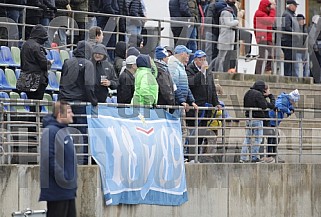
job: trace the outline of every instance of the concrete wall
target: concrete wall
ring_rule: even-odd
[[[182,216],[187,217],[247,217],[251,216],[296,217],[321,217],[321,165],[303,164],[188,164],[186,168],[189,201],[180,207],[141,205],[123,205],[106,207],[103,202],[100,186],[99,169],[95,166],[79,166],[79,184],[77,202],[78,217],[105,217],[109,216],[126,217],[157,217],[161,216],[172,217]],[[23,210],[28,207],[34,209],[44,209],[46,204],[38,202],[39,190],[39,166],[6,166],[0,166],[0,217],[9,217],[13,211]]]

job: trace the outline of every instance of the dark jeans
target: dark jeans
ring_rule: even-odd
[[[75,199],[71,199],[73,200],[52,201],[47,201],[47,217],[76,217],[76,210]]]
[[[268,51],[268,59],[272,59],[273,57],[272,51],[272,47],[266,47],[260,46],[258,47],[259,51],[259,58],[265,58],[265,52]],[[262,74],[262,66],[264,61],[265,60],[257,60],[255,72],[255,74]],[[263,70],[263,72],[266,71],[270,71],[272,69],[271,66],[271,61],[267,61],[266,63],[265,70]],[[272,45],[272,42],[266,41],[262,41],[257,44],[261,45],[259,44],[266,45]]]
[[[288,62],[284,62],[284,76],[294,76],[295,72],[295,64],[293,63]],[[284,60],[288,60],[292,61],[296,60],[296,52],[295,50],[282,48],[282,50],[284,54]],[[290,45],[286,44],[282,44],[282,46],[285,46],[290,47]]]
[[[23,10],[8,9],[7,12],[7,17],[13,20],[15,23],[20,24],[24,21],[22,20],[23,16]],[[19,32],[14,32],[13,35],[9,36],[11,39],[21,39],[22,37],[22,26],[18,26]]]

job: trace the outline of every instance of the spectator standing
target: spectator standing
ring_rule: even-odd
[[[229,61],[231,57],[231,53],[227,52],[233,50],[234,50],[235,32],[232,28],[232,27],[236,27],[239,23],[239,21],[233,18],[235,16],[233,11],[230,7],[226,7],[226,3],[222,2],[223,3],[218,2],[216,6],[218,8],[224,7],[222,8],[224,8],[220,14],[220,22],[219,20],[220,25],[228,26],[230,27],[220,27],[220,30],[218,39],[218,43],[217,47],[219,51],[218,54],[217,58],[215,62],[215,70],[223,73],[223,69],[224,61]]]
[[[37,75],[41,75],[36,79],[40,82],[36,90],[27,90],[28,84],[24,81],[18,78],[17,85],[17,89],[21,91],[25,91],[29,99],[35,99],[42,100],[45,92],[45,90],[48,84],[48,70],[51,67],[52,61],[47,60],[46,55],[46,51],[43,45],[48,39],[47,31],[41,24],[37,24],[39,25],[34,26],[31,32],[29,39],[22,45],[20,57],[21,59],[21,74],[31,74],[33,78]],[[36,111],[34,107],[32,107],[31,110]],[[35,80],[36,78],[31,79]]]
[[[299,91],[296,89],[288,94],[284,93],[282,93],[278,96],[276,101],[275,104],[275,110],[270,110],[269,113],[269,117],[271,118],[270,123],[271,127],[275,127],[279,126],[283,118],[287,115],[287,117],[294,113],[294,105],[299,101],[300,97]],[[269,138],[268,139],[268,144],[273,144],[270,146],[268,146],[268,152],[270,157],[276,157],[277,149],[276,145],[278,144],[277,137],[271,137]],[[277,162],[282,163],[284,163],[284,160],[278,158]],[[278,134],[277,129],[275,129],[273,135],[277,135]],[[276,120],[277,117],[277,122]]]
[[[151,58],[147,55],[142,54],[137,57],[136,61],[137,69],[135,76],[135,89],[134,94],[132,100],[132,104],[137,105],[156,105],[158,100],[158,85],[154,75],[153,76],[152,71]]]
[[[114,68],[117,76],[119,77],[121,70],[124,65],[126,57],[127,46],[128,46],[126,42],[122,41],[120,41],[116,44],[115,51]]]
[[[56,34],[53,41],[54,42],[59,46],[67,45],[68,42],[67,37],[67,33],[66,33],[69,21],[69,14],[65,12],[57,12],[55,16],[59,18],[60,26],[60,27],[55,34]],[[59,9],[68,10],[70,11],[71,10],[70,3],[69,5],[70,1],[68,0],[56,0],[55,4],[58,10]],[[66,48],[62,48],[60,49],[64,49]]]
[[[206,107],[210,106],[211,107],[217,107],[221,109],[220,103],[219,103],[214,82],[213,74],[207,71],[208,65],[206,58],[206,53],[201,50],[197,50],[194,55],[194,60],[187,66],[186,71],[188,78],[189,87],[194,97],[197,106]],[[203,129],[199,129],[198,135],[199,135],[198,143],[200,146],[203,142],[204,138],[208,132]],[[199,111],[198,116],[202,118],[206,118],[211,116],[210,112],[204,111]],[[207,120],[202,120],[198,122],[198,127],[205,127],[207,124]],[[195,117],[195,111],[191,111],[187,113],[187,117]],[[187,121],[187,125],[195,127],[195,120]]]
[[[168,53],[166,49],[160,46],[157,46],[155,52],[155,59],[154,61],[156,65],[158,73],[156,79],[159,87],[158,100],[157,104],[160,105],[174,105],[175,103],[174,86],[172,78],[168,70]]]
[[[88,42],[93,48],[96,45],[101,44],[103,41],[104,36],[102,31],[100,27],[98,26],[94,26],[89,29],[89,35]]]
[[[74,41],[73,43],[76,44],[80,41],[84,40],[85,38],[85,33],[86,23],[88,16],[87,14],[83,13],[75,13],[74,15],[74,19],[76,22],[78,26],[79,31],[78,36],[75,32]],[[81,11],[88,12],[89,5],[88,0],[70,0],[70,5],[73,10],[77,11]]]
[[[8,31],[6,27],[2,26],[0,26],[0,38],[3,39],[8,39]],[[5,7],[0,7],[0,17],[7,17],[7,8]],[[0,46],[8,46],[7,41],[0,41]],[[5,3],[5,0],[0,0],[0,3]]]
[[[47,0],[43,1],[47,8],[45,12],[44,10],[43,16],[40,21],[40,25],[41,24],[44,26],[49,26],[50,21],[55,17],[55,13],[57,12],[57,9],[55,5],[55,0]]]
[[[314,83],[320,83],[321,81],[320,77],[321,71],[321,22],[319,22],[320,19],[320,15],[314,15],[312,18],[312,24],[310,28],[308,37],[309,47],[309,58],[312,64],[311,69],[311,75],[312,75],[314,79]]]
[[[44,129],[42,135],[40,147],[40,185],[41,189],[39,201],[47,201],[47,217],[76,217],[76,207],[75,202],[77,187],[77,165],[75,149],[68,124],[73,123],[73,113],[71,107],[68,103],[57,101],[54,106],[53,113],[48,115],[43,118],[43,125]]]
[[[137,69],[137,67],[136,63],[137,57],[133,55],[131,55],[126,58],[126,68],[123,73],[122,72],[119,76],[119,84],[117,90],[117,102],[119,103],[130,104],[135,90],[135,78],[134,76]]]
[[[275,21],[275,17],[276,13],[275,7],[276,5],[269,0],[261,0],[260,3],[258,10],[255,12],[253,21],[254,23],[254,27],[255,29],[259,29],[272,30],[272,27]],[[273,39],[272,32],[255,31],[255,35],[257,43],[257,44],[262,45],[273,45]],[[272,59],[273,54],[272,51],[273,49],[269,46],[260,46],[258,47],[259,51],[259,57],[261,58],[265,58],[265,54],[267,50],[268,52],[268,59]],[[256,65],[255,74],[262,74],[262,69],[263,61],[265,60],[257,60]],[[271,65],[271,61],[267,61],[266,64],[264,72],[268,72],[272,70]]]
[[[130,16],[137,18],[141,17],[141,18],[145,17],[143,9],[142,1],[140,0],[126,0],[126,3],[129,15]],[[141,19],[130,19],[130,17],[127,21],[126,26],[126,30],[128,34],[139,35],[140,35],[145,22],[145,20]]]
[[[299,32],[300,30],[299,24],[296,17],[295,13],[297,8],[298,3],[294,0],[287,0],[287,4],[286,9],[284,12],[282,16],[282,31],[290,32],[292,33]],[[299,46],[299,36],[295,34],[294,35],[288,34],[282,34],[281,43],[285,61],[295,61],[296,59],[296,50],[292,48],[294,48]],[[295,76],[294,71],[295,73],[294,63],[288,62],[284,62],[284,76]],[[283,48],[285,47],[291,47],[289,48]]]
[[[7,17],[11,19],[16,23],[18,24],[22,24],[23,22],[23,8],[12,7],[8,7],[7,10]],[[27,0],[5,0],[6,4],[22,5],[22,6],[27,4]],[[19,32],[17,34],[13,35],[11,39],[21,39],[22,37],[22,26],[18,26],[18,30]]]
[[[305,50],[298,50],[296,54],[296,61],[299,61],[295,63],[295,76],[298,77],[299,77],[300,73],[300,67],[302,63],[303,73],[303,77],[310,77],[309,60],[308,52]],[[305,18],[303,14],[298,14],[297,17],[299,24],[300,29],[300,33],[308,33],[307,27],[305,23]],[[300,35],[300,43],[299,47],[302,48],[306,48],[306,44],[307,36],[305,35]]]
[[[259,146],[262,142],[263,130],[263,121],[264,115],[264,111],[253,111],[245,110],[245,117],[250,119],[246,121],[246,137],[244,141],[244,145],[241,151],[241,157],[240,162],[242,163],[250,161],[251,162],[261,162],[258,155],[259,151]],[[250,90],[245,93],[244,98],[244,108],[258,108],[264,110],[268,108],[268,104],[265,98],[267,96],[270,94],[268,89],[264,81],[259,80],[254,83]],[[247,152],[250,152],[250,159],[248,160]],[[254,142],[251,141],[254,140]]]
[[[34,6],[39,8],[37,9],[27,9],[26,14],[26,24],[35,25],[40,24],[41,19],[43,18],[44,14],[47,10],[47,6],[44,2],[43,0],[27,0],[27,5],[30,6]],[[25,35],[25,36],[27,40],[30,36],[33,26],[26,26]]]
[[[116,90],[118,86],[118,79],[116,76],[113,66],[108,60],[106,48],[103,44],[98,44],[93,47],[93,56],[92,60],[96,74],[95,94],[97,98],[99,103],[105,103],[109,92],[109,88],[112,90]]]
[[[175,97],[175,105],[180,105],[184,107],[184,109],[181,114],[182,118],[181,120],[182,128],[182,143],[184,146],[188,132],[186,126],[186,122],[185,117],[190,108],[189,109],[190,104],[195,110],[199,109],[197,105],[188,84],[188,78],[185,70],[185,66],[189,59],[189,55],[193,52],[183,45],[177,45],[174,50],[174,55],[169,58],[168,65],[168,69],[170,73],[174,83]]]
[[[79,115],[86,115],[86,105],[79,105],[79,103],[84,102],[90,102],[92,106],[97,106],[98,100],[95,94],[95,87],[96,81],[95,70],[93,64],[90,60],[92,56],[92,47],[87,41],[81,41],[77,43],[77,48],[73,52],[73,57],[65,61],[63,65],[62,70],[60,84],[60,91],[58,96],[59,100],[76,103],[71,107],[75,115],[74,119],[74,123],[83,125],[87,124],[87,118]],[[80,156],[78,163],[81,164],[88,164],[88,156]],[[76,128],[83,134],[87,134],[87,126],[80,126]],[[88,146],[82,146],[80,151],[84,154],[88,152]],[[83,144],[87,144],[88,140],[87,136],[83,136]]]

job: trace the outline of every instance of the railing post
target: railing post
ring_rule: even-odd
[[[302,124],[303,120],[303,112],[301,111],[299,111],[299,138],[300,150],[299,159],[299,163],[301,163],[302,159],[303,143],[303,122]]]

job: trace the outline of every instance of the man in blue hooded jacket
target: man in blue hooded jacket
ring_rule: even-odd
[[[43,118],[43,123],[44,129],[41,140],[40,167],[40,185],[41,189],[39,201],[47,201],[47,217],[76,217],[76,212],[75,202],[77,187],[77,164],[74,145],[72,137],[70,136],[71,130],[68,126],[68,124],[73,123],[73,113],[70,105],[66,102],[58,101],[54,106],[53,114],[49,114]]]

